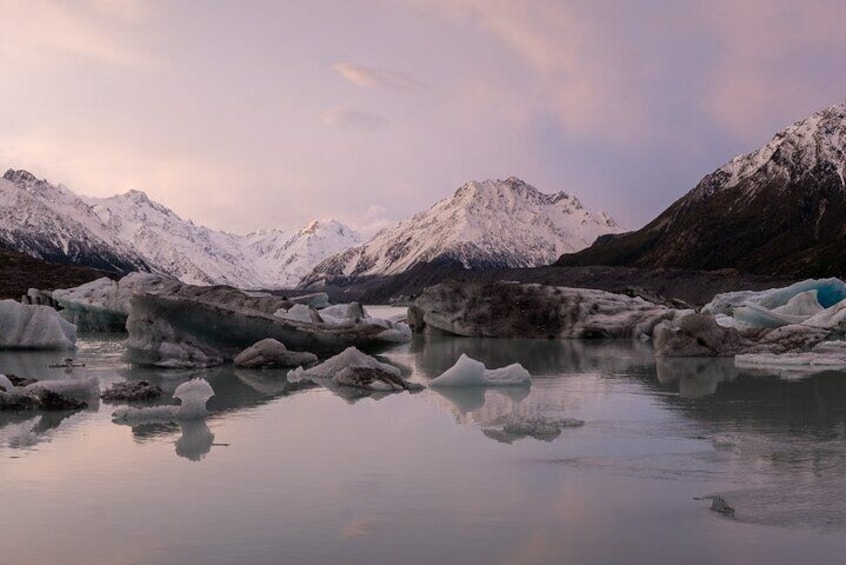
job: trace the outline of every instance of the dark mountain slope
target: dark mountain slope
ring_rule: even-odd
[[[842,276],[846,271],[846,187],[844,183],[844,150],[846,146],[846,104],[839,103],[783,130],[771,142],[754,153],[738,157],[705,178],[694,188],[641,230],[620,235],[605,236],[584,251],[562,256],[556,264],[562,266],[608,265],[647,268],[722,269],[733,268],[753,273],[792,277]]]

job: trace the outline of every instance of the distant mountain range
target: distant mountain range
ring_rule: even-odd
[[[0,245],[52,263],[67,263],[118,272],[139,270],[166,273],[192,284],[225,284],[241,288],[291,288],[323,258],[361,242],[360,236],[352,229],[334,220],[319,220],[294,233],[272,230],[240,236],[196,225],[136,190],[108,198],[91,198],[77,195],[62,185],[53,185],[25,171],[9,169],[0,181]]]
[[[585,208],[576,197],[565,193],[545,194],[515,176],[504,180],[471,181],[460,187],[453,196],[439,201],[430,208],[380,232],[364,244],[350,248],[321,262],[302,281],[302,285],[349,283],[367,277],[397,275],[423,264],[451,265],[468,270],[531,267],[549,264],[563,253],[584,249],[600,235],[620,232],[621,228],[604,212],[594,213]]]
[[[199,226],[135,190],[108,198],[81,197],[65,187],[42,180],[26,171],[9,169],[0,181],[0,245],[52,263],[67,263],[118,272],[140,270],[167,273],[191,284],[225,284],[242,288],[292,288],[297,285],[354,280],[363,277],[395,275],[426,264],[472,269],[539,266],[552,262],[563,253],[584,248],[601,235],[621,231],[607,214],[589,212],[575,197],[565,193],[545,194],[517,178],[470,182],[425,211],[384,230],[364,244],[354,230],[334,220],[317,220],[295,233],[274,229],[240,236]]]
[[[670,267],[700,269],[736,268],[751,273],[795,277],[843,276],[846,272],[846,141],[846,102],[822,110],[776,134],[772,141],[754,152],[737,157],[704,178],[695,187],[642,229],[629,233],[601,238],[592,246],[578,253],[563,255],[556,264],[563,266],[597,265],[660,268]]]

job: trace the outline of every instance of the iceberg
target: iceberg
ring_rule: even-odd
[[[267,338],[252,345],[240,353],[234,358],[233,362],[236,367],[247,368],[265,368],[306,366],[315,364],[318,360],[317,356],[308,352],[298,352],[290,351],[280,342],[271,338]]]
[[[416,299],[408,314],[408,319],[416,329],[431,329],[461,336],[539,338],[638,338],[651,335],[654,327],[663,320],[671,320],[691,310],[678,310],[650,302],[645,299],[591,289],[558,287],[502,281],[485,282],[449,281],[428,288]]]
[[[337,353],[351,346],[374,349],[394,343],[402,328],[383,321],[366,320],[350,325],[342,325],[282,318],[274,313],[278,311],[278,299],[249,297],[237,290],[220,287],[206,292],[169,296],[138,293],[131,298],[131,313],[127,322],[129,359],[134,363],[166,367],[210,367],[231,360],[246,348],[265,338],[273,338],[293,350],[327,354]]]
[[[466,387],[489,386],[529,386],[531,382],[531,377],[527,370],[517,363],[512,364],[498,369],[487,369],[484,364],[462,353],[457,362],[442,374],[431,381],[428,386],[435,388],[440,387]]]
[[[763,291],[742,291],[718,294],[707,304],[703,307],[702,312],[715,315],[720,314],[737,316],[736,312],[740,308],[740,320],[754,327],[771,327],[780,316],[797,316],[782,319],[780,325],[799,322],[818,312],[829,308],[846,299],[846,283],[836,278],[828,279],[808,279],[786,287],[770,289]],[[774,319],[767,315],[775,313]],[[764,315],[760,320],[756,315]]]
[[[381,362],[353,347],[349,347],[344,351],[309,369],[305,370],[300,367],[289,373],[288,380],[294,383],[303,379],[309,379],[331,388],[338,386],[360,389],[373,392],[415,391],[422,389],[422,385],[410,382],[402,378],[400,370],[392,365]]]
[[[161,294],[168,294],[176,292],[184,285],[176,279],[165,275],[137,272],[129,274],[117,281],[104,277],[76,287],[67,289],[58,289],[52,292],[52,297],[64,318],[73,323],[83,332],[124,332],[131,306],[130,301],[132,295],[139,292]]]
[[[61,317],[56,310],[48,306],[30,305],[21,304],[13,300],[0,300],[0,349],[74,349],[76,340],[76,327]]]
[[[798,351],[779,354],[767,353],[751,353],[736,355],[735,364],[738,369],[745,371],[775,373],[783,378],[802,377],[826,371],[841,371],[846,370],[846,341],[838,340],[820,342],[808,351]]]
[[[99,380],[94,376],[87,377],[60,379],[40,380],[24,387],[24,391],[28,392],[40,390],[46,390],[64,395],[79,396],[85,397],[90,396],[95,397],[99,396]]]
[[[209,383],[205,379],[197,378],[178,385],[172,396],[182,402],[178,405],[171,405],[137,408],[121,408],[111,414],[114,422],[136,424],[151,421],[163,421],[196,420],[207,417],[208,413],[206,405],[208,400],[214,395],[214,391]]]

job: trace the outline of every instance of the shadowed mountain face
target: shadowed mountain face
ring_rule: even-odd
[[[720,269],[734,268],[753,273],[792,277],[842,276],[846,271],[846,192],[844,185],[846,137],[846,102],[823,110],[777,134],[770,143],[753,153],[738,157],[703,179],[697,186],[642,229],[625,234],[602,237],[592,246],[578,253],[561,256],[556,264],[563,266],[605,265],[650,268]]]
[[[0,244],[0,299],[14,299],[18,300],[26,293],[29,288],[37,288],[45,290],[74,287],[101,277],[114,274],[80,266],[53,264],[13,251],[4,248]]]

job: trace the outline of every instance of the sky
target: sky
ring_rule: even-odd
[[[368,231],[424,210],[468,181],[517,176],[545,192],[568,191],[594,210],[605,210],[627,228],[638,229],[731,157],[761,147],[781,128],[846,98],[846,3],[839,0],[571,0],[0,0],[0,168],[21,168],[85,195],[107,196],[138,188],[193,222],[237,233],[273,228],[296,229],[316,218],[336,218]]]

